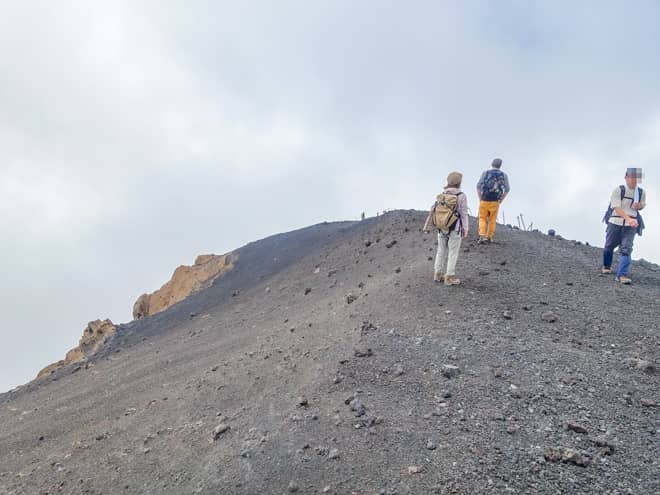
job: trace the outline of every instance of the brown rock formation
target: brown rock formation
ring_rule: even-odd
[[[216,255],[210,254],[198,256],[192,266],[180,266],[175,270],[171,279],[158,290],[151,294],[143,294],[136,301],[133,308],[133,316],[135,320],[143,318],[160,312],[179,302],[195,292],[211,285],[213,281],[232,270],[237,256],[232,253],[224,255]]]
[[[70,350],[66,355],[64,359],[52,364],[41,370],[37,376],[39,378],[50,375],[60,368],[70,364],[84,361],[90,356],[97,352],[110,336],[114,335],[116,328],[110,319],[104,320],[96,320],[88,323],[79,342],[78,346]]]

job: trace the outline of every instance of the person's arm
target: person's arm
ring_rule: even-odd
[[[504,193],[501,199],[500,198],[500,203],[502,203],[510,192],[510,186],[508,176],[505,172],[504,174],[504,178],[505,186]]]
[[[636,203],[633,203],[632,208],[638,210],[638,211],[644,209],[646,205],[646,191],[644,190],[643,189],[641,199],[640,197],[640,202]]]
[[[469,231],[469,224],[468,203],[466,194],[461,194],[459,197],[459,212],[462,230],[462,237],[467,238]]]
[[[483,172],[478,182],[476,187],[477,191],[477,195],[480,201],[482,200],[482,195],[481,190],[484,183],[487,172]]]
[[[637,227],[638,225],[638,221],[634,218],[633,218],[626,214],[624,210],[620,207],[616,207],[618,208],[614,208],[614,212],[615,212],[617,216],[622,217],[627,225],[633,227]]]

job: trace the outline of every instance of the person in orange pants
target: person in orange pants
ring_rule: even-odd
[[[483,173],[477,185],[477,193],[480,201],[479,212],[479,243],[491,242],[495,233],[497,220],[500,204],[504,201],[510,190],[508,176],[500,170],[502,165],[502,160],[497,158],[492,161],[491,169]]]
[[[491,241],[495,233],[498,214],[500,205],[500,201],[487,201],[481,200],[479,206],[479,242]]]

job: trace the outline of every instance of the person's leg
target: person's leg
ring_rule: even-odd
[[[488,212],[485,201],[480,201],[479,210],[479,238],[485,238],[487,234],[487,222]]]
[[[623,276],[628,277],[631,263],[631,257],[636,229],[629,227],[622,227],[621,240],[619,248],[619,264],[617,272],[617,277],[621,277]]]
[[[435,261],[435,274],[444,274],[448,253],[447,252],[447,236],[441,232],[438,232],[438,246]]]
[[[455,275],[455,269],[459,253],[462,239],[460,233],[452,231],[448,238],[448,255],[446,275],[452,277]]]
[[[497,220],[500,204],[499,202],[495,201],[490,202],[489,209],[489,221],[487,235],[488,239],[491,241],[495,233]]]
[[[612,265],[614,251],[621,241],[621,233],[622,227],[614,224],[608,223],[606,231],[606,239],[603,254],[603,268],[610,269]]]

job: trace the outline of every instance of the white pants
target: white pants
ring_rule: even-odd
[[[451,276],[455,276],[455,269],[460,249],[462,239],[460,233],[454,230],[449,231],[440,231],[438,234],[438,248],[435,260],[435,272]]]

